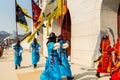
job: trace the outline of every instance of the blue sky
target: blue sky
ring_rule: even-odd
[[[2,30],[9,32],[9,33],[13,33],[13,30],[16,30],[16,26],[15,15],[15,0],[1,0],[0,5],[0,31],[4,31]],[[30,16],[31,14],[32,16],[31,7],[31,0],[17,0],[18,4],[22,7],[26,8]],[[18,26],[19,30],[18,28],[19,35],[20,34],[24,33],[24,29],[22,28],[20,28],[19,24]],[[31,24],[32,20],[28,19],[27,20],[29,27],[30,29],[32,26],[32,22]]]

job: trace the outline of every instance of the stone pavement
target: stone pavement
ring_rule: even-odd
[[[8,49],[10,50],[4,51],[4,55],[0,58],[0,80],[39,80],[40,75],[41,73],[44,69],[45,62],[45,58],[42,54],[41,56],[39,64],[38,62],[38,66],[35,70],[31,64],[31,53],[28,51],[23,51],[23,60],[21,65],[22,65],[20,69],[16,70],[14,69],[13,54],[14,53],[12,49]],[[71,67],[74,78],[74,80],[109,80],[109,75],[105,75],[103,74],[102,73],[101,78],[97,79],[95,76],[95,69],[89,68],[88,68],[85,66],[79,64],[71,63]],[[66,80],[65,76],[64,78],[63,76],[63,80]]]

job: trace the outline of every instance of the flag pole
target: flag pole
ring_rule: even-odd
[[[61,35],[63,35],[65,33],[62,34],[62,26],[63,28],[62,23],[62,17],[63,19],[62,14],[62,3],[61,6],[60,5],[61,9],[60,13],[61,11],[60,16],[60,23],[61,31]],[[62,0],[62,2],[63,2],[63,1]]]
[[[18,39],[18,29],[16,20],[16,16],[15,17],[16,27],[16,42]],[[15,15],[16,15],[16,0],[15,1]]]
[[[33,20],[32,21],[32,34],[34,31]],[[31,1],[31,7],[33,7],[32,4],[32,0]],[[33,12],[32,15],[33,17]]]
[[[17,22],[16,25],[16,40],[18,40],[18,31]]]

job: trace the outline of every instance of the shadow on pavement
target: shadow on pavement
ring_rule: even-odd
[[[76,75],[73,75],[74,78],[74,80],[97,80],[97,78],[96,77],[92,77],[92,76],[91,77],[87,77],[88,75],[95,75],[95,72],[85,72],[81,74],[76,74]],[[63,80],[67,80],[66,77],[63,77]],[[82,78],[82,77],[85,77],[85,78]],[[82,79],[80,79],[81,77]],[[86,76],[86,77],[85,76]]]
[[[33,65],[28,65],[30,66],[21,66],[20,70],[21,69],[33,67]],[[45,66],[42,64],[38,64],[36,68],[43,67]]]
[[[31,66],[31,65],[27,66],[21,66],[20,70],[21,69],[32,67]]]

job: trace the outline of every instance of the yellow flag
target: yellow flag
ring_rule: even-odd
[[[20,22],[16,22],[23,28],[25,28],[25,32],[28,32],[29,30],[28,25],[24,24]]]
[[[57,0],[53,3],[49,5],[47,4],[45,5],[47,5],[44,11],[43,10],[38,20],[38,21],[42,21],[41,22],[37,27],[35,31],[34,31],[32,35],[27,38],[27,42],[30,42],[33,38],[38,30],[42,25],[44,21],[47,21],[51,22],[50,19],[51,21],[54,17],[58,18],[58,16],[62,15],[62,10],[63,0]],[[54,7],[54,6],[51,5],[56,5],[56,4],[57,2],[57,6],[55,6],[55,7],[56,8],[51,8]],[[56,10],[51,10],[51,9],[55,9]],[[49,8],[50,8],[50,9],[49,10]],[[50,11],[50,12],[49,13],[49,11]],[[48,32],[48,29],[47,30]]]

